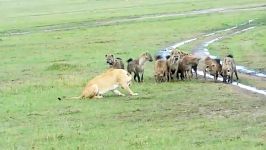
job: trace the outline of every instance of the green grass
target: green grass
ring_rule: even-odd
[[[42,1],[24,0],[7,0],[5,1],[0,1],[0,14],[3,14],[0,23],[0,32],[3,32],[7,30],[15,30],[30,29],[38,27],[48,26],[55,25],[64,25],[73,23],[77,24],[81,24],[89,22],[93,22],[104,19],[121,18],[135,17],[135,16],[159,14],[166,13],[177,13],[195,10],[203,9],[227,7],[241,6],[250,5],[263,4],[266,2],[263,0],[251,0],[233,1],[227,0],[219,1],[203,0],[189,1],[183,0],[177,1],[167,0],[163,1],[153,0],[146,1],[116,0],[111,1],[105,0],[98,1],[90,0],[78,0],[74,1],[70,0],[46,0]]]
[[[37,83],[26,86],[17,93],[8,92],[9,101],[2,101],[0,104],[4,106],[1,112],[1,124],[3,137],[1,147],[5,149],[10,149],[14,147],[19,149],[35,147],[36,149],[43,148],[47,149],[56,148],[65,149],[88,148],[121,149],[130,148],[128,149],[148,148],[153,149],[170,148],[191,149],[195,148],[200,149],[212,149],[217,147],[234,149],[240,147],[248,149],[253,149],[262,148],[265,143],[264,131],[265,111],[265,101],[254,95],[248,95],[240,93],[228,85],[197,81],[162,84],[157,84],[153,83],[153,79],[148,79],[145,84],[132,86],[133,90],[140,93],[140,96],[134,97],[115,97],[110,94],[104,99],[100,100],[82,101],[56,101],[59,92],[66,95],[75,88],[81,91],[81,87],[76,85],[55,86],[50,83],[46,85],[42,83]],[[210,93],[210,89],[215,92],[216,98]],[[63,86],[65,89],[58,89]]]
[[[233,86],[211,81],[196,80],[159,84],[155,83],[153,77],[153,63],[148,62],[145,66],[144,83],[140,84],[133,83],[131,89],[141,95],[137,96],[116,97],[113,93],[108,93],[104,99],[79,101],[75,100],[57,101],[58,96],[78,96],[88,80],[106,69],[105,54],[112,53],[126,60],[131,57],[136,58],[143,51],[148,51],[155,55],[157,50],[175,42],[190,38],[197,35],[215,30],[226,28],[253,18],[261,19],[266,15],[265,11],[250,11],[244,15],[238,12],[203,15],[187,17],[176,17],[130,22],[118,24],[65,31],[51,32],[35,32],[31,34],[0,37],[0,108],[0,149],[205,149],[266,149],[266,131],[265,127],[266,113],[266,105],[265,96],[245,91]],[[97,20],[102,18],[109,19],[115,17],[176,12],[225,6],[228,7],[251,4],[255,1],[190,1],[149,1],[63,1],[58,0],[54,1],[13,1],[2,1],[6,6],[0,5],[0,11],[5,12],[6,21],[0,21],[1,31],[5,32],[11,29],[35,31],[37,26],[48,24],[67,24],[84,22],[89,18]],[[56,15],[30,16],[34,14],[61,12],[66,12],[84,9],[94,12],[86,15],[87,11],[73,14],[63,13]],[[257,4],[264,1],[256,1]],[[87,7],[88,3],[92,7]]]

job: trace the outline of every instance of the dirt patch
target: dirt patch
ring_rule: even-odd
[[[59,113],[59,115],[69,115],[76,114],[81,112],[81,110],[77,109],[67,109],[69,110],[65,110]]]
[[[52,65],[48,66],[46,70],[51,71],[62,71],[77,70],[78,68],[78,66],[76,65],[65,63],[53,63]]]
[[[57,60],[49,61],[54,63],[55,62],[62,62],[67,60],[65,59],[59,59]]]
[[[88,42],[88,44],[96,44],[94,43],[98,44],[109,43],[116,41],[114,40],[98,40],[100,41],[96,41]]]

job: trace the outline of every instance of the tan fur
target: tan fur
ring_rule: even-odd
[[[176,72],[172,71],[175,69],[170,69],[173,70],[168,72],[171,74],[171,79],[174,73],[175,75],[176,73],[176,77],[179,78],[179,73],[181,78],[182,79],[186,78],[191,79],[189,78],[193,77],[192,70],[193,69],[196,75],[196,79],[197,77],[197,67],[199,63],[200,58],[196,58],[196,56],[184,52],[176,49],[173,49],[170,54],[170,59],[173,56],[178,56],[178,65],[174,65],[177,69],[177,71]],[[172,68],[171,66],[170,68]]]
[[[234,59],[230,57],[225,57],[223,61],[222,69],[223,77],[223,82],[228,82],[232,83],[233,81],[233,74],[234,72],[238,81],[237,69],[236,71],[236,65]]]
[[[170,79],[174,79],[174,75],[175,76],[177,77],[177,73],[179,65],[179,61],[180,57],[178,53],[177,52],[173,52],[173,50],[170,56],[167,60],[168,72],[168,80]]]
[[[132,92],[129,86],[131,83],[132,78],[128,73],[128,72],[122,69],[111,69],[113,68],[109,69],[105,72],[97,76],[88,82],[84,89],[82,93],[79,97],[73,97],[74,99],[87,98],[102,98],[105,93],[109,91],[113,91],[116,94],[120,96],[126,96],[117,90],[117,88],[121,86],[123,88],[131,95],[139,95],[136,93]]]
[[[127,71],[131,74],[133,71],[134,75],[134,79],[136,82],[138,77],[138,82],[143,82],[144,66],[144,64],[148,61],[153,61],[153,59],[150,53],[146,52],[144,53],[142,53],[138,59],[132,60],[134,59],[130,59],[126,62],[128,62],[127,69]]]
[[[222,74],[222,68],[221,64],[216,61],[216,60],[209,57],[206,57],[204,61],[204,65],[203,70],[204,74],[204,78],[206,81],[206,73],[207,71],[210,75],[214,76],[214,81],[217,81],[219,73],[221,76]]]
[[[181,57],[179,58],[185,57],[183,56],[189,55],[189,54],[179,50],[175,49],[173,49],[170,54],[170,55],[174,55],[177,56],[177,55]]]
[[[155,61],[154,72],[155,81],[158,82],[163,82],[167,80],[168,70],[168,68],[167,61],[162,59],[159,59]]]
[[[191,79],[193,76],[192,72],[192,68],[194,69],[196,76],[197,79],[197,67],[199,63],[200,58],[195,57],[197,56],[191,55],[183,55],[183,57],[181,58],[179,63],[180,69],[179,69],[182,75],[186,78]]]
[[[124,64],[121,58],[115,58],[113,54],[109,54],[105,55],[106,59],[106,63],[108,63],[110,68],[119,69],[124,69]]]

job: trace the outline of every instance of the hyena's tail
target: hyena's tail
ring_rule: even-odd
[[[227,57],[233,58],[233,56],[234,55],[231,54],[227,55]]]
[[[130,62],[134,60],[131,58],[130,57],[127,61],[128,64]]]

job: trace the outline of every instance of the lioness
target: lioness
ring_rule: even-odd
[[[97,76],[88,82],[88,83],[85,87],[82,93],[79,97],[73,97],[68,99],[72,99],[91,98],[102,98],[104,93],[109,92],[107,91],[112,91],[116,94],[120,96],[126,96],[119,91],[116,89],[120,86],[129,92],[130,95],[139,95],[136,93],[132,92],[130,88],[129,87],[130,84],[132,79],[131,75],[126,71],[122,69],[116,69],[110,68],[112,69],[109,69],[105,72]],[[61,98],[57,98],[60,100],[61,100]]]
[[[121,58],[115,58],[113,54],[110,54],[106,55],[108,54],[105,55],[106,59],[106,63],[110,65],[110,68],[120,69],[124,69],[124,64]]]
[[[237,74],[236,65],[232,55],[228,55],[228,56],[224,58],[222,68],[223,78],[223,82],[225,82],[232,83],[233,81],[233,73],[235,73],[237,81],[239,80],[237,79],[239,79]]]

